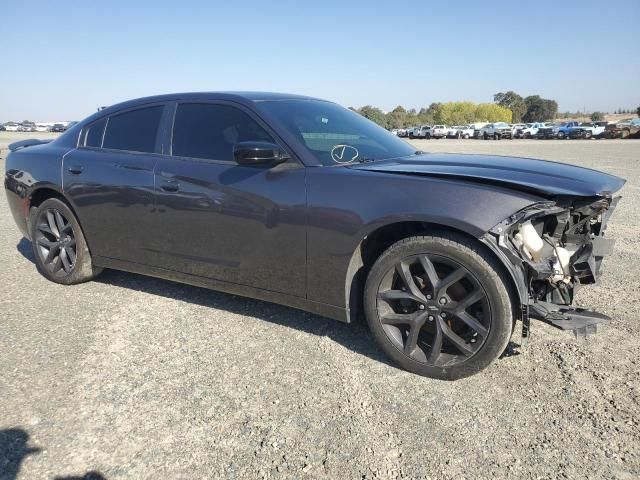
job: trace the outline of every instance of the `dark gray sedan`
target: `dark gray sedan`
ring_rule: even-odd
[[[48,279],[65,285],[93,279],[105,267],[146,274],[283,304],[350,323],[362,314],[381,348],[403,368],[427,376],[452,380],[479,372],[503,353],[519,318],[526,336],[531,317],[564,329],[588,332],[606,316],[570,307],[576,287],[597,281],[603,257],[612,249],[604,231],[623,179],[571,165],[522,158],[424,153],[353,112],[328,101],[290,95],[259,93],[193,93],[148,97],[109,107],[76,124],[52,142],[27,140],[13,144],[6,162],[5,188],[16,224],[33,245],[38,270]]]

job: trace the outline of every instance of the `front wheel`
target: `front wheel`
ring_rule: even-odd
[[[59,199],[52,198],[44,201],[31,216],[30,229],[36,266],[39,272],[48,279],[54,282],[67,285],[81,283],[92,279],[103,270],[94,266],[85,238],[76,217],[67,205]]]
[[[364,303],[367,322],[380,347],[401,367],[414,373],[438,379],[454,380],[472,375],[482,370],[504,352],[512,332],[514,317],[504,274],[494,258],[471,240],[455,234],[444,233],[440,235],[411,237],[397,242],[384,252],[373,266],[366,281]]]

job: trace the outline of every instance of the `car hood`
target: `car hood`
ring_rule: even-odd
[[[349,168],[373,172],[451,178],[490,184],[496,184],[523,191],[532,192],[546,196],[568,195],[575,196],[607,196],[619,190],[625,183],[624,179],[598,171],[567,164],[535,159],[503,156],[455,154],[421,154],[414,156],[347,165]]]

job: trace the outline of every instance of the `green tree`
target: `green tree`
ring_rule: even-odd
[[[524,98],[515,92],[511,91],[504,92],[506,93],[500,92],[494,95],[494,102],[503,107],[507,108],[512,111],[512,120],[515,124],[521,122],[523,117],[527,110],[527,107],[525,103]]]
[[[459,125],[471,123],[476,120],[476,113],[477,105],[471,102],[449,102],[440,105],[437,113],[438,119],[437,123],[442,123],[448,125]]]
[[[640,116],[640,106],[638,106],[636,110],[637,115]]]
[[[496,104],[486,103],[478,104],[475,111],[475,118],[477,121],[498,122],[506,122],[508,123],[512,122],[512,113],[510,109]]]
[[[376,123],[384,128],[388,128],[387,118],[384,112],[378,108],[368,105],[358,108],[358,113],[359,113],[366,118]]]
[[[527,109],[525,114],[522,118],[524,122],[539,122],[551,120],[556,117],[558,110],[558,106],[556,101],[542,98],[538,95],[532,95],[534,96],[529,96],[524,99]]]
[[[601,112],[593,112],[590,117],[593,122],[597,122],[605,120],[604,119],[604,114]]]
[[[412,108],[407,111],[406,123],[405,126],[408,127],[415,126],[419,123],[418,118],[418,114],[416,110]]]
[[[403,128],[407,125],[408,113],[401,105],[395,107],[391,112],[387,114],[387,125],[391,128]]]

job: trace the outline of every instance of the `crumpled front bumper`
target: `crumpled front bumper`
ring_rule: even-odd
[[[520,302],[520,318],[523,323],[523,337],[528,336],[530,318],[536,319],[563,330],[572,330],[577,336],[595,333],[599,324],[611,319],[607,316],[600,313],[568,305],[545,301],[535,297],[531,289],[531,266],[527,267],[526,263],[517,250],[505,239],[509,227],[522,220],[515,215],[495,227],[481,238],[482,242],[490,248],[502,261],[513,280],[517,290]],[[603,258],[612,253],[615,240],[604,237],[608,222],[620,198],[612,198],[608,209],[602,213],[599,232],[590,239],[590,243],[586,245],[571,263],[572,274],[577,280],[574,286],[574,291],[582,283],[595,283],[599,280]]]

